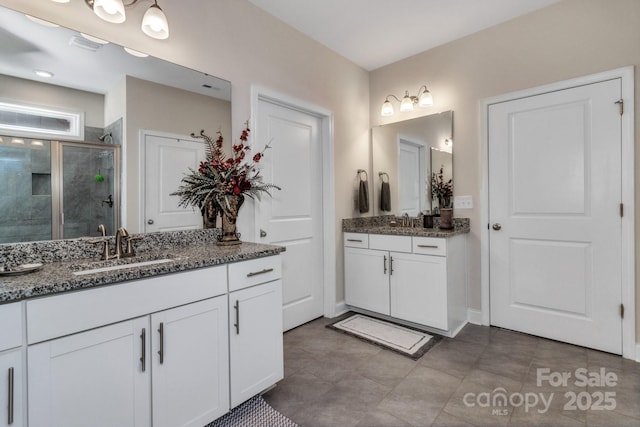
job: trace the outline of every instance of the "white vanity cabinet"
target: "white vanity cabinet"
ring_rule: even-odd
[[[22,427],[26,425],[26,406],[24,397],[25,391],[24,382],[26,377],[24,369],[24,352],[22,348],[22,303],[13,303],[0,306],[0,422],[0,426]]]
[[[276,384],[284,376],[283,355],[283,336],[281,262],[281,256],[273,256],[229,265],[229,323],[231,408],[235,407],[257,394]]]
[[[354,309],[379,315],[418,326],[449,336],[454,336],[466,322],[466,239],[464,233],[445,238],[354,233],[344,233],[345,289],[345,302]]]
[[[228,371],[227,279],[225,265],[135,281],[122,286],[112,286],[42,298],[27,301],[27,327],[29,425],[56,427],[166,426],[201,427],[229,410]]]

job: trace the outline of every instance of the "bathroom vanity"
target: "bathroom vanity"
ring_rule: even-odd
[[[466,285],[466,236],[469,231],[468,220],[456,219],[455,229],[449,230],[389,226],[382,216],[380,222],[375,222],[375,218],[362,218],[357,221],[347,220],[343,223],[345,278],[345,303],[354,310],[452,337],[467,323]]]
[[[114,263],[105,270],[104,263],[81,260],[47,263],[40,271],[18,277],[0,277],[0,372],[0,425],[21,426],[31,426],[185,426],[202,427],[283,378],[281,252],[285,248],[248,243],[232,247],[220,247],[210,242],[200,242],[190,246],[165,246],[162,253],[141,255],[150,262]]]

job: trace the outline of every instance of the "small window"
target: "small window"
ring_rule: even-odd
[[[12,135],[35,137],[47,137],[53,139],[61,138],[73,140],[80,140],[84,139],[84,117],[83,113],[54,110],[51,109],[0,102],[0,129],[5,133]]]

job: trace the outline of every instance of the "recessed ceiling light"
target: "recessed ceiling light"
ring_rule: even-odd
[[[40,70],[36,69],[34,70],[33,70],[35,74],[41,77],[45,78],[49,78],[54,76],[54,74],[50,72],[45,70]]]
[[[101,44],[108,44],[109,42],[107,41],[84,33],[80,33],[81,36],[90,41]]]
[[[24,144],[24,140],[19,138],[12,138],[11,142],[14,144]]]
[[[56,24],[30,15],[25,14],[26,17],[33,22],[46,27],[58,27],[60,26]]]
[[[124,50],[128,53],[134,56],[143,58],[149,56],[148,54],[137,51],[127,47],[124,47]]]

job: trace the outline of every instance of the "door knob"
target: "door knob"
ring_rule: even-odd
[[[153,219],[149,219],[147,222],[147,224],[151,225],[154,224],[154,220]]]
[[[265,230],[261,229],[260,230],[260,237],[263,238],[267,236],[267,234]]]
[[[494,231],[495,230],[497,231],[500,230],[502,228],[501,224],[498,223],[494,223],[492,227]]]

